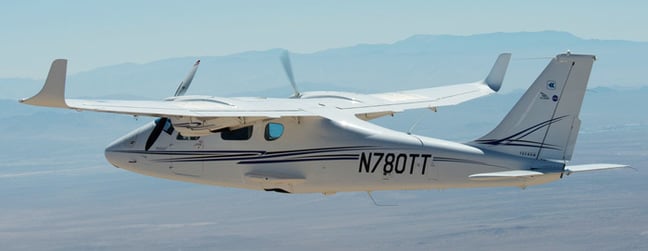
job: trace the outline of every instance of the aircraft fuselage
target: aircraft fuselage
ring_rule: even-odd
[[[106,157],[114,166],[146,175],[174,180],[222,186],[260,190],[295,193],[325,193],[406,189],[437,189],[471,187],[516,186],[523,187],[549,182],[560,178],[564,164],[541,161],[524,157],[514,158],[495,152],[489,152],[469,145],[408,134],[388,129],[363,121],[335,121],[314,117],[299,117],[262,121],[234,130],[218,131],[206,136],[196,137],[184,137],[169,124],[159,127],[161,131],[147,151],[146,145],[155,130],[156,123],[150,123],[117,140],[106,149]],[[537,177],[529,177],[514,179],[474,180],[467,178],[472,174],[535,168],[556,171]],[[156,120],[161,124],[165,120]]]

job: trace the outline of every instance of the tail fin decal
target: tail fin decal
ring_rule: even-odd
[[[558,146],[530,140],[522,140],[527,136],[537,131],[545,128],[549,126],[553,123],[557,122],[565,118],[566,116],[555,118],[539,123],[507,137],[500,139],[486,139],[482,138],[475,141],[476,143],[492,145],[520,146],[527,147],[535,147],[539,148],[542,147],[551,149],[560,150]]]
[[[578,117],[592,66],[595,57],[590,55],[577,55],[568,53],[557,55],[553,59],[507,115],[496,128],[482,138],[475,140],[473,144],[491,150],[536,159],[570,160],[580,124]]]

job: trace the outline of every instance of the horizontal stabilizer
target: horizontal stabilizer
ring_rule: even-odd
[[[486,173],[481,173],[470,175],[469,178],[473,180],[496,180],[505,179],[524,178],[534,176],[538,176],[543,175],[543,173],[534,171],[524,170],[515,170],[511,171],[494,172]]]
[[[617,164],[585,164],[583,165],[576,165],[566,166],[564,170],[566,175],[571,175],[569,174],[580,172],[595,171],[612,169],[623,168],[629,168],[631,167],[627,165]]]

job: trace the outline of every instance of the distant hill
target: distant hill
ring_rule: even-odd
[[[416,35],[391,44],[362,44],[350,47],[330,49],[308,54],[293,54],[294,71],[301,88],[305,90],[346,90],[368,92],[415,88],[479,80],[484,77],[497,55],[502,52],[513,52],[513,57],[504,86],[504,92],[526,88],[547,63],[548,57],[569,50],[575,53],[591,53],[598,56],[589,86],[617,86],[634,87],[648,85],[642,73],[648,68],[648,42],[638,42],[611,40],[583,39],[565,32],[545,31],[539,32],[495,33],[466,36],[438,35]],[[223,56],[204,56],[194,83],[188,93],[227,96],[245,93],[252,95],[275,96],[288,96],[291,92],[278,59],[281,49],[264,51],[252,51]],[[158,98],[169,96],[197,58],[186,57],[161,60],[145,64],[128,63],[104,67],[70,76],[67,94],[73,97],[119,97],[132,96]],[[42,80],[12,79],[0,79],[0,98],[11,99],[28,96],[36,92],[42,84]],[[75,62],[71,61],[68,66],[73,69]],[[44,76],[48,69],[43,69]]]

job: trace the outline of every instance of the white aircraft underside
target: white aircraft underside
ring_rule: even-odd
[[[197,62],[174,96],[160,101],[87,100],[64,99],[67,60],[54,60],[43,89],[34,97],[20,100],[25,103],[40,106],[157,117],[158,119],[118,139],[106,148],[106,158],[114,166],[146,175],[175,180],[221,186],[291,193],[330,193],[354,191],[398,190],[509,186],[525,187],[553,181],[575,172],[625,167],[625,165],[599,164],[568,166],[575,144],[580,124],[578,116],[595,56],[566,53],[556,56],[499,125],[484,137],[468,143],[458,143],[395,131],[372,124],[368,120],[406,110],[454,105],[499,91],[511,54],[501,54],[485,80],[471,83],[395,92],[371,94],[336,92],[299,92],[295,83],[287,54],[282,58],[286,72],[295,92],[291,98],[271,98],[184,96],[198,67]]]

